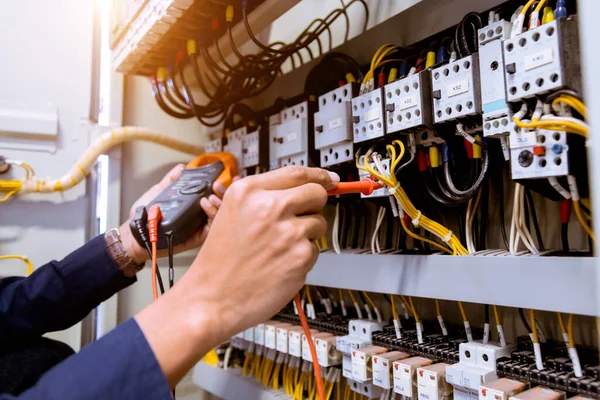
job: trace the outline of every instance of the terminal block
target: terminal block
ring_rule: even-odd
[[[241,166],[243,161],[243,139],[247,132],[247,128],[244,127],[231,131],[227,136],[226,144],[223,147],[223,151],[231,153],[234,157],[238,166]]]
[[[531,179],[564,176],[569,174],[569,157],[570,147],[567,142],[568,138],[567,133],[559,131],[535,130],[521,129],[517,128],[517,131],[513,130],[510,136],[510,146],[512,179]]]
[[[432,91],[434,115],[435,124],[455,120],[464,117],[475,115],[481,113],[481,99],[479,65],[479,55],[477,53],[453,62],[432,71]]]
[[[258,129],[243,136],[243,143],[242,150],[243,154],[241,167],[248,169],[258,167],[266,167],[268,163],[268,146],[269,144],[262,132],[261,126]]]
[[[275,126],[276,134],[272,143],[275,152],[274,154],[279,163],[279,167],[283,167],[291,165],[310,166],[312,163],[310,153],[314,143],[312,113],[309,109],[310,102],[306,101],[286,109],[280,112],[281,123]]]
[[[383,137],[385,134],[385,122],[383,110],[383,88],[379,88],[372,91],[352,99],[352,118],[354,133],[354,143],[358,143]]]
[[[327,167],[354,160],[352,124],[352,97],[356,94],[358,87],[356,83],[349,83],[345,85],[318,97],[319,111],[314,114],[314,138],[315,148],[320,151],[320,163],[321,167]]]
[[[506,86],[504,74],[505,66],[503,49],[505,40],[509,38],[511,33],[511,23],[503,20],[494,23],[478,31],[479,39],[479,51],[481,94],[483,115],[484,137],[504,136],[509,134],[513,125],[511,112],[506,99]]]
[[[561,18],[537,27],[505,41],[504,45],[505,77],[507,88],[507,98],[509,102],[515,102],[525,98],[529,98],[549,92],[561,89],[570,89],[581,93],[581,75],[578,27],[576,17]]]
[[[376,198],[385,197],[389,196],[388,190],[385,186],[383,188],[375,190],[369,195],[365,195],[361,193],[361,198]],[[388,172],[390,168],[390,159],[381,159],[385,171]],[[369,178],[370,174],[366,171],[362,170],[359,170],[359,179]],[[362,164],[363,160],[363,156],[361,156],[360,163]]]
[[[384,87],[385,95],[385,108],[387,123],[387,133],[400,132],[408,130],[423,129],[431,128],[433,123],[432,114],[431,95],[431,72],[428,70],[423,71],[387,85]]]

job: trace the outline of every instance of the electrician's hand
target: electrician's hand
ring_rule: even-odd
[[[206,198],[201,198],[200,205],[208,217],[208,223],[202,230],[197,232],[185,242],[175,247],[174,250],[175,254],[198,247],[204,242],[208,234],[209,228],[220,206],[226,189],[223,184],[217,181],[213,185],[213,194]],[[169,172],[163,177],[161,181],[153,186],[136,201],[130,210],[129,221],[134,215],[137,207],[148,204],[165,189],[181,176],[185,164],[178,164]],[[149,257],[147,251],[138,245],[129,228],[128,221],[119,228],[122,243],[130,256],[135,262],[140,263],[147,261]],[[166,250],[162,250],[158,252],[159,257],[167,256]]]
[[[207,239],[192,265],[178,283],[156,302],[135,317],[149,342],[170,384],[176,383],[207,351],[240,331],[269,319],[289,302],[305,283],[306,276],[317,260],[319,250],[315,242],[326,233],[327,225],[324,217],[320,214],[328,199],[327,190],[335,187],[339,181],[339,175],[317,168],[287,167],[270,172],[245,178],[233,183],[224,196],[222,204],[213,222]]]

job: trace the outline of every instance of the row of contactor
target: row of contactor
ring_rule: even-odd
[[[328,332],[311,331],[316,350],[317,362],[323,367],[341,367],[343,376],[348,379],[352,390],[371,399],[379,399],[383,392],[392,390],[408,399],[417,397],[430,400],[455,398],[467,400],[538,399],[559,400],[567,398],[565,392],[543,387],[530,388],[529,383],[499,377],[496,370],[497,361],[510,356],[515,346],[502,346],[492,343],[468,342],[460,344],[459,362],[454,364],[439,362],[427,357],[415,356],[403,351],[389,351],[384,347],[372,345],[373,333],[383,330],[382,324],[374,321],[360,320],[350,320],[348,328],[349,335],[337,336]],[[233,346],[261,355],[270,352],[284,354],[309,362],[313,362],[307,339],[302,327],[289,323],[277,321],[270,321],[250,328],[230,340]]]

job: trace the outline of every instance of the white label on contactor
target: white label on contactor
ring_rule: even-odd
[[[270,349],[276,349],[276,330],[275,326],[271,325],[266,325],[265,328],[265,339],[264,337],[265,347],[266,347]]]
[[[338,128],[342,126],[342,117],[338,117],[338,118],[333,119],[328,122],[328,130],[330,131]]]
[[[289,354],[296,357],[300,357],[302,356],[302,352],[301,339],[302,333],[298,331],[291,331],[293,332],[289,332],[289,341],[288,345],[289,349]]]
[[[258,146],[257,144],[253,144],[248,147],[248,153],[257,153],[258,151]]]
[[[391,389],[389,360],[375,356],[372,359],[373,379],[373,383],[377,386],[387,389]]]
[[[394,388],[394,392],[410,398],[413,394],[412,385],[411,372],[409,367],[395,363],[393,365]]]
[[[400,100],[398,104],[400,110],[404,110],[409,108],[416,107],[418,104],[417,96],[416,94],[414,95],[405,97]]]
[[[513,149],[525,147],[530,147],[536,145],[536,136],[535,132],[521,132],[523,133],[518,133],[510,135],[510,148]]]
[[[548,48],[539,52],[526,56],[524,60],[525,68],[526,70],[530,70],[553,62],[554,59],[553,50],[552,48]]]
[[[368,110],[364,113],[365,117],[365,121],[368,122],[376,119],[379,118],[380,112],[379,114],[380,109],[378,107],[374,107]]]
[[[281,328],[277,328],[277,332],[276,347],[277,351],[278,351],[282,353],[287,353],[288,351],[288,330],[286,329]]]
[[[298,134],[297,132],[288,133],[286,137],[288,142],[290,142],[294,141],[298,139]]]
[[[469,81],[467,80],[460,80],[462,81],[454,82],[454,83],[447,86],[447,93],[448,97],[452,97],[469,91]]]

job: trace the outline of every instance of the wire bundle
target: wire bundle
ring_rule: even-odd
[[[456,255],[465,255],[469,254],[468,250],[462,245],[457,237],[447,228],[423,215],[421,211],[414,206],[400,185],[396,177],[396,170],[405,152],[404,144],[399,139],[392,142],[400,147],[400,153],[397,155],[394,145],[387,145],[388,152],[391,154],[391,164],[390,173],[386,173],[377,156],[373,156],[373,161],[376,165],[377,171],[371,166],[369,161],[374,154],[373,147],[365,154],[363,165],[359,163],[360,153],[356,153],[356,164],[357,168],[366,171],[388,186],[390,194],[395,196],[399,204],[399,208],[411,218],[413,225],[422,227],[436,236],[444,242],[451,250],[451,254]],[[445,251],[449,250],[438,243],[422,237],[411,232],[407,227],[402,215],[401,223],[407,234],[429,243]]]
[[[233,51],[235,60],[231,62],[226,59],[219,45],[219,37],[223,32],[221,25],[223,17],[213,16],[211,34],[202,36],[211,38],[201,42],[191,39],[187,41],[186,51],[179,52],[171,68],[161,68],[151,80],[154,97],[161,108],[170,115],[176,118],[188,118],[195,117],[205,126],[217,126],[224,121],[231,106],[265,91],[281,72],[284,63],[289,62],[292,69],[304,64],[303,52],[307,54],[310,60],[316,59],[310,46],[316,43],[318,48],[318,57],[328,50],[323,48],[321,36],[327,33],[330,50],[332,46],[331,25],[343,15],[346,21],[346,41],[349,36],[349,19],[346,11],[355,3],[362,3],[366,16],[363,29],[367,30],[368,8],[365,0],[354,0],[334,10],[324,18],[316,18],[292,43],[274,42],[267,46],[260,41],[253,33],[248,20],[246,1],[242,1],[241,8],[242,20],[247,33],[251,40],[260,50],[255,54],[242,54],[234,42],[232,30],[235,10],[232,4],[227,5],[224,15],[225,31],[229,45]],[[182,71],[187,63],[191,66],[195,80],[203,97],[207,99],[206,104],[198,104]],[[329,55],[329,61],[348,65],[349,61],[341,56]],[[214,47],[214,52],[209,51],[210,46]]]

